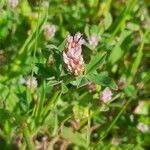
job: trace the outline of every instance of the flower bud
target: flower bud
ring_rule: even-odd
[[[105,88],[102,92],[100,96],[100,100],[104,102],[105,103],[109,102],[112,98],[112,94],[113,95],[111,90],[109,89],[111,88],[106,87],[108,88]]]
[[[145,124],[141,122],[139,124],[138,122],[137,129],[139,130],[143,133],[145,133],[149,131],[149,129],[148,125]]]
[[[54,36],[56,32],[56,27],[54,25],[48,24],[47,24],[44,29],[44,34],[45,38],[47,41],[51,40]]]
[[[99,41],[98,36],[99,35],[93,34],[88,38],[88,40],[90,47],[94,48],[93,49],[97,46]]]
[[[87,85],[88,90],[90,93],[95,91],[96,90],[96,86],[93,82],[89,82]]]

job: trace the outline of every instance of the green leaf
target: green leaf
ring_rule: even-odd
[[[84,77],[82,77],[79,84],[78,83],[78,88],[84,86],[88,83],[88,80]]]
[[[135,97],[136,95],[136,90],[134,86],[132,85],[127,85],[124,89],[125,94],[129,97]]]
[[[130,70],[130,72],[127,83],[130,84],[132,82],[135,75],[142,60],[143,52],[144,48],[143,50],[145,42],[145,39],[146,41],[148,34],[149,36],[150,30],[150,28],[149,28],[145,31],[144,36],[141,32],[141,38],[142,40],[140,44],[137,49],[137,52],[135,60],[134,59],[133,64]]]
[[[90,33],[89,29],[89,25],[86,25],[84,29],[84,32],[87,37],[89,37],[89,31]]]
[[[104,25],[106,31],[111,25],[112,23],[112,17],[110,13],[106,13],[108,14],[105,14]]]
[[[6,121],[13,122],[19,124],[20,124],[25,121],[25,117],[19,116],[12,112],[8,112],[10,111],[4,109],[0,109],[0,121],[1,123]]]
[[[133,8],[135,5],[137,0],[128,0],[127,3],[124,8],[120,14],[117,18],[115,22],[114,22],[110,28],[111,33],[112,37],[115,36],[122,27],[125,26],[126,21],[128,17],[128,16],[133,9]]]
[[[58,50],[58,47],[52,44],[48,44],[50,45],[46,45],[46,48],[51,49],[49,50],[53,49]]]
[[[64,94],[68,92],[68,89],[66,85],[64,84],[66,83],[62,83],[61,86],[62,93]]]
[[[49,114],[46,119],[44,123],[47,128],[48,128],[51,135],[54,136],[56,135],[58,127],[58,119],[57,114],[53,113],[49,113]]]
[[[6,110],[2,109],[0,109],[0,122],[4,122],[6,120],[10,120],[11,116],[12,117],[10,113]]]
[[[128,22],[127,25],[127,29],[131,30],[132,31],[139,31],[140,30],[140,26],[137,24],[133,22]]]
[[[87,80],[84,76],[78,76],[80,77],[76,77],[76,85],[78,88],[87,84],[88,81]]]
[[[31,15],[32,10],[31,9],[29,4],[28,1],[22,1],[20,6],[21,10],[21,14],[25,16],[27,16]]]
[[[75,78],[77,79],[75,80],[70,82],[71,84],[78,87],[79,88],[86,85],[88,82],[88,80],[84,77],[86,76],[80,76]]]
[[[149,115],[150,102],[147,100],[143,100],[145,101],[139,101],[139,102],[134,112],[135,114],[142,115]]]
[[[89,63],[86,67],[85,72],[85,74],[88,74],[96,70],[100,65],[101,64],[105,61],[106,56],[106,52],[102,54],[100,53],[98,53]]]
[[[57,85],[61,83],[61,81],[53,80],[49,80],[47,83],[48,88],[49,87],[53,87],[51,86]]]
[[[46,65],[44,65],[40,63],[36,63],[36,65],[38,68],[38,76],[40,76],[42,78],[48,78],[56,75],[56,73],[55,69]]]
[[[90,74],[86,76],[87,78],[88,79],[96,84],[103,85],[101,86],[109,87],[115,90],[119,89],[118,88],[117,84],[115,82],[112,78],[109,77],[107,72],[102,72],[102,73],[98,75]]]
[[[75,144],[83,147],[86,147],[86,140],[81,136],[82,135],[77,132],[72,132],[74,131],[70,128],[64,127],[61,133],[61,136],[66,139]]]
[[[66,38],[58,47],[58,49],[61,53],[62,52],[65,50],[66,40],[67,42]]]
[[[120,60],[125,52],[126,51],[127,51],[132,41],[131,36],[131,31],[126,31],[122,32],[122,33],[120,37],[120,39],[112,50],[108,59],[108,63],[112,65],[114,64],[119,60]]]

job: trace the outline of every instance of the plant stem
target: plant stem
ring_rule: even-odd
[[[35,121],[36,125],[39,124],[42,118],[41,119],[42,111],[44,106],[45,94],[45,82],[44,80],[40,91],[40,98],[38,99],[38,103],[36,104],[35,117]]]
[[[125,104],[122,108],[118,114],[112,122],[108,128],[105,132],[101,137],[97,144],[95,145],[94,148],[95,150],[95,146],[96,146],[102,142],[102,141],[107,135],[112,128],[118,120],[122,114],[124,112],[131,101],[133,99],[128,99],[130,100],[127,100]]]
[[[133,80],[135,75],[142,60],[143,53],[144,43],[145,45],[145,40],[147,36],[150,31],[150,28],[148,28],[145,32],[143,36],[141,36],[142,38],[141,44],[139,46],[137,50],[137,52],[138,50],[137,55],[133,63],[130,74],[128,78],[128,81],[127,81],[129,85]]]
[[[34,144],[33,143],[32,138],[30,134],[29,129],[26,123],[22,123],[22,125],[21,125],[24,138],[29,149],[30,150],[35,150]]]
[[[33,54],[32,68],[31,76],[33,77],[34,69],[35,63],[35,59],[36,53],[38,46],[38,42],[39,28],[39,24],[40,20],[39,22],[40,18],[40,12],[41,4],[41,0],[40,1],[40,5],[38,13],[38,17],[36,27],[35,38],[35,42]]]
[[[42,116],[43,114],[43,118],[45,118],[52,105],[53,103],[54,105],[54,103],[59,96],[60,92],[61,91],[56,91],[51,99],[47,105],[45,109],[43,109]]]
[[[120,15],[116,21],[113,25],[112,27],[113,31],[112,29],[111,39],[115,36],[122,27],[124,27],[124,25],[126,21],[128,15],[135,5],[136,4],[136,0],[129,0],[126,6],[123,11]]]
[[[87,131],[87,147],[89,150],[90,146],[90,140],[91,130],[90,126],[91,128],[91,120],[90,111],[90,107],[89,105],[88,112],[88,118]]]

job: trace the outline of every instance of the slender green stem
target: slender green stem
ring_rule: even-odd
[[[40,16],[41,0],[40,1],[40,5],[38,13],[38,17],[37,21],[36,30],[35,39],[35,43],[33,55],[32,67],[32,71],[31,76],[33,77],[34,70],[35,60],[36,53],[38,46],[38,40],[39,30]]]
[[[141,36],[142,38],[141,44],[139,46],[137,50],[137,52],[138,50],[137,55],[133,63],[130,74],[128,78],[128,84],[130,84],[133,80],[135,75],[142,60],[143,53],[144,43],[145,45],[145,40],[147,36],[150,31],[150,28],[148,28],[145,32],[143,36]]]
[[[38,125],[40,118],[41,120],[41,117],[42,111],[41,111],[43,108],[45,97],[45,81],[43,81],[41,92],[40,97],[39,101],[38,99],[38,104],[36,105],[37,107],[35,114],[36,112],[35,116],[36,114],[36,122]]]
[[[133,8],[136,3],[136,0],[129,0],[126,7],[125,7],[123,11],[118,18],[114,24],[113,23],[112,30],[112,34],[110,35],[112,35],[110,39],[112,40],[113,38],[118,32],[123,26],[124,28],[124,25],[126,21],[128,15]]]
[[[50,109],[50,108],[54,102],[55,102],[58,97],[60,92],[58,91],[56,91],[51,99],[47,105],[45,109],[43,109],[42,116],[43,114],[43,118],[45,118],[47,114]]]
[[[90,107],[89,105],[88,112],[88,118],[87,131],[87,148],[90,149],[90,143],[91,129],[91,120],[90,111]]]
[[[26,123],[24,123],[21,125],[22,129],[23,135],[29,150],[35,150],[34,144],[33,143],[32,138],[29,131],[28,127]]]
[[[128,99],[130,100],[127,100],[125,104],[118,114],[112,122],[108,128],[105,132],[101,137],[99,141],[94,147],[95,150],[95,146],[96,146],[102,142],[102,141],[107,135],[115,124],[118,120],[122,114],[124,112],[131,101],[133,99]]]

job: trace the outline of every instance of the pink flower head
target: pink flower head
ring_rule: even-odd
[[[145,133],[149,131],[149,129],[148,125],[145,124],[141,122],[140,123],[139,122],[137,126],[138,130],[139,130],[143,133]]]
[[[87,85],[88,90],[90,93],[95,91],[96,90],[96,86],[93,82],[89,82]]]
[[[56,27],[54,25],[48,24],[47,24],[44,29],[44,34],[45,38],[47,41],[51,40],[54,36],[56,32]]]
[[[98,35],[94,34],[92,34],[88,39],[89,45],[93,48],[95,48],[98,44],[99,40]]]
[[[108,88],[105,88],[102,92],[100,96],[100,100],[101,100],[105,103],[106,103],[112,99],[112,95],[113,95],[111,90],[109,89],[111,88],[106,87]]]
[[[18,3],[19,3],[18,0],[9,0],[8,2],[10,7],[14,8],[17,7]]]
[[[67,39],[66,50],[63,54],[63,58],[65,63],[67,66],[67,70],[76,76],[83,74],[84,70],[84,62],[82,54],[82,44],[84,43],[84,39],[82,37],[81,33],[77,32],[79,33],[76,33],[74,37],[73,37],[69,35],[68,35]]]

